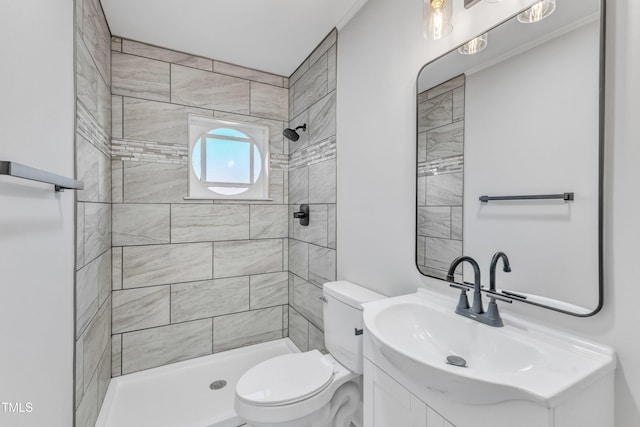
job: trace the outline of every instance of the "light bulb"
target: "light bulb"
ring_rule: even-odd
[[[453,28],[450,22],[451,18],[451,8],[450,1],[446,0],[424,0],[425,38],[430,38],[434,40],[437,40],[449,34]]]
[[[518,21],[522,23],[533,23],[538,22],[546,18],[552,14],[555,10],[556,4],[556,0],[541,0],[528,9],[518,15]]]
[[[473,39],[466,43],[462,46],[458,48],[458,52],[463,55],[472,55],[477,53],[483,50],[487,47],[488,43],[488,34],[486,33],[482,35]]]
[[[443,11],[441,7],[440,7],[433,10],[430,24],[432,33],[435,39],[439,39],[442,37],[444,28],[446,24],[444,15]]]

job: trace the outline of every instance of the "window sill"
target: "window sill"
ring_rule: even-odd
[[[190,197],[188,196],[183,198],[183,200],[213,200],[236,201],[250,201],[263,202],[274,201],[274,199],[268,198],[264,199],[260,198],[253,198],[255,199],[247,198],[227,198],[205,197]]]

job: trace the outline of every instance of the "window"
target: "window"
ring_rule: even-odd
[[[268,127],[251,124],[219,120],[189,115],[189,198],[220,199],[240,199],[261,200],[268,199],[269,145],[269,131]]]

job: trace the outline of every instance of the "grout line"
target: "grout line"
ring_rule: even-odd
[[[453,206],[448,206],[449,210],[449,240],[453,240]]]
[[[326,243],[327,241],[326,247],[330,249],[329,246],[329,226],[331,222],[331,219],[329,218],[330,214],[329,209],[329,205],[328,203],[325,205],[326,207],[327,216],[326,214],[327,221],[326,226],[325,232],[326,230]]]
[[[287,218],[287,237],[283,237],[282,240],[283,249],[282,252],[282,271],[288,271],[288,257],[289,250],[288,243],[288,234],[289,236],[288,229],[288,215]],[[287,206],[287,214],[289,210]],[[285,264],[287,267],[287,269],[285,270]]]
[[[173,226],[172,218],[173,204],[171,203],[169,203],[169,244],[173,244],[172,230]]]
[[[75,271],[76,273],[83,269],[91,264],[96,261],[110,250],[113,248],[111,246],[109,247],[98,255],[83,265],[79,269]]]
[[[253,310],[252,309],[251,304],[251,276],[249,276],[249,281],[248,279],[249,284],[248,289],[248,301],[249,311]]]
[[[124,374],[123,369],[123,363],[124,345],[123,334],[120,334],[120,342],[121,340],[120,349],[120,375],[122,375]]]
[[[283,120],[258,115],[254,115],[237,111],[229,111],[218,108],[207,108],[207,107],[181,103],[174,101],[170,102],[161,100],[156,100],[134,96],[130,94],[111,94],[113,95],[120,96],[124,99],[125,98],[153,103],[158,103],[194,109],[206,111],[206,113],[211,113],[211,118],[215,118],[214,113],[216,112],[228,114],[236,114],[251,117],[255,119],[268,120],[276,122]],[[197,113],[204,114],[202,111],[198,111]],[[246,110],[250,112],[250,107]],[[123,115],[124,117],[124,110]]]
[[[252,113],[252,94],[253,90],[252,86],[253,86],[251,81],[249,81],[249,115],[253,116]]]
[[[134,329],[123,331],[117,332],[112,335],[122,335],[136,332],[147,331],[155,329],[190,323],[201,322],[205,320],[212,319],[212,323],[215,318],[243,314],[252,313],[260,311],[265,311],[274,309],[280,307],[282,307],[289,304],[277,304],[275,305],[246,310],[236,311],[210,316],[205,316],[200,318],[192,319],[165,324],[147,327],[138,329]]]
[[[170,246],[181,245],[194,245],[208,243],[254,243],[280,240],[284,237],[268,237],[264,238],[231,239],[227,240],[208,240],[196,241],[176,242],[154,243],[134,244],[118,245],[114,247],[133,247],[137,248],[148,247]],[[143,205],[153,205],[157,203],[144,203]],[[158,205],[164,205],[169,203],[158,203]],[[196,204],[198,205],[209,206],[208,204]],[[305,243],[314,244],[309,242],[303,242]],[[325,246],[317,245],[316,246],[324,247]],[[218,207],[222,205],[214,205]],[[131,205],[130,203],[125,205]],[[227,204],[222,206],[228,206]]]
[[[114,51],[116,52],[127,55],[165,63],[195,70],[234,78],[251,82],[255,82],[279,88],[288,89],[284,87],[284,80],[280,85],[251,79],[244,77],[232,74],[220,72],[215,70],[215,62],[221,62],[249,71],[254,71],[259,73],[284,79],[285,76],[275,74],[260,70],[245,67],[210,58],[200,56],[180,51],[170,49],[163,47],[152,45],[138,41],[129,39],[121,38],[122,40],[126,40],[146,46],[172,52],[181,55],[185,55],[194,58],[201,59],[211,62],[211,69],[205,69],[182,63],[169,61],[155,57],[147,56],[138,53],[126,52],[124,50],[124,42],[121,46],[121,51]]]
[[[124,161],[120,160],[121,164],[121,172],[120,170],[121,176],[121,201],[118,203],[125,203],[125,185],[124,170],[125,166]],[[113,199],[112,202],[113,204]]]
[[[97,319],[98,315],[103,308],[107,303],[109,301],[108,297],[103,304],[102,302],[102,305],[98,305],[98,309],[96,311],[91,317],[87,323],[82,331],[81,330],[77,339],[74,335],[74,339],[77,340],[81,338],[85,333],[91,324]],[[83,353],[84,351],[84,346],[83,348]],[[74,330],[74,334],[75,336],[75,332]]]
[[[123,139],[125,138],[124,132],[125,124],[124,104],[124,96],[120,96],[121,98],[121,130],[120,134]]]
[[[114,290],[114,292],[126,291],[140,289],[146,289],[157,288],[167,286],[178,286],[187,284],[191,284],[200,282],[215,281],[248,278],[256,276],[262,276],[279,274],[288,273],[287,271],[275,271],[273,272],[268,272],[252,274],[245,275],[231,276],[219,278],[210,279],[201,279],[179,282],[164,283],[162,284],[130,287],[119,289]]]

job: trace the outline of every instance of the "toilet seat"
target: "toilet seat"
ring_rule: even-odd
[[[334,365],[326,360],[320,352],[316,350],[307,352],[284,355],[272,358],[257,365],[246,372],[239,380],[236,387],[236,395],[238,399],[250,405],[265,406],[280,406],[295,403],[309,398],[321,392],[331,384],[335,375]]]

